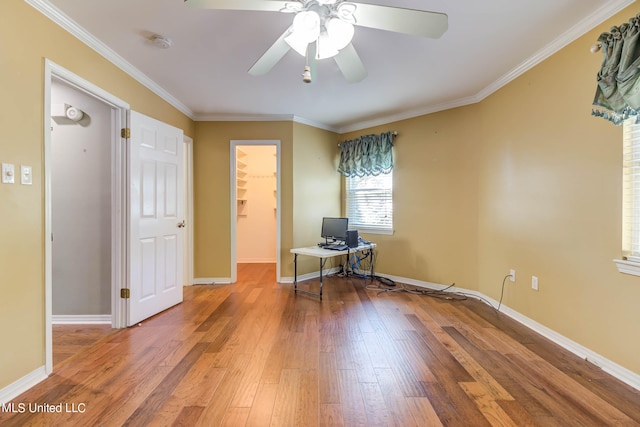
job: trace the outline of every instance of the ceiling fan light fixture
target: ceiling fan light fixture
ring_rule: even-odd
[[[302,10],[303,9],[303,5],[301,3],[297,2],[293,2],[291,3],[287,3],[284,5],[286,6],[279,10],[284,13],[296,13]]]
[[[328,36],[336,50],[340,50],[347,46],[351,41],[354,35],[355,30],[353,25],[350,23],[337,18],[330,18],[326,24],[326,28]]]
[[[295,32],[291,32],[288,36],[286,36],[284,40],[292,49],[302,56],[306,56],[306,53],[308,48],[309,42],[308,42],[301,38],[296,36]]]
[[[288,45],[302,56],[306,56],[308,44],[316,40],[320,33],[320,17],[315,11],[301,11],[296,14],[293,21],[293,24],[290,30],[290,34],[286,36],[284,40]]]
[[[316,40],[320,33],[320,16],[314,11],[301,11],[295,15],[293,22],[293,36],[308,43]]]
[[[316,50],[316,59],[323,59],[330,58],[340,53],[336,47],[335,43],[327,33],[323,32],[319,37],[317,41]]]
[[[357,4],[345,2],[339,4],[336,9],[336,14],[339,19],[348,23],[355,24],[356,20],[354,14],[357,8]]]

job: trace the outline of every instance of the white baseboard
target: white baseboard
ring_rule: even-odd
[[[576,355],[595,365],[616,378],[624,382],[634,388],[640,391],[640,375],[637,374],[621,366],[599,354],[567,338],[553,330],[530,319],[503,304],[500,311],[517,321]]]
[[[242,260],[238,259],[237,262],[238,264],[247,263],[271,263],[275,264],[277,259],[273,258],[247,258]]]
[[[47,378],[45,366],[42,366],[0,390],[0,405],[5,404]]]
[[[500,311],[511,318],[564,348],[574,354],[597,366],[614,377],[640,391],[640,375],[623,367],[595,352],[575,342],[502,304]],[[47,378],[45,367],[43,366],[0,390],[0,404],[6,403]],[[377,273],[377,275],[402,283],[414,286],[437,290],[441,290],[449,286],[396,276]],[[453,290],[478,298],[497,308],[498,302],[477,291],[457,287]],[[198,278],[194,280],[194,284],[230,284],[230,278]],[[298,276],[298,281],[306,280],[319,277],[319,271]],[[282,277],[279,283],[293,283],[293,277]],[[323,275],[339,271],[339,267],[323,271]]]
[[[549,328],[541,324],[502,304],[499,311],[562,347],[579,357],[595,365],[616,378],[634,388],[640,391],[640,375],[623,367],[599,354],[577,343]],[[384,274],[376,274],[382,277],[385,277],[400,283],[437,290],[441,290],[449,286],[447,285],[438,284]],[[477,291],[454,287],[453,291],[463,293],[475,297],[497,308],[499,303],[491,298]]]
[[[109,315],[52,315],[52,324],[112,324],[112,315],[108,314]]]
[[[231,278],[227,277],[228,278],[194,278],[193,283],[195,285],[203,285],[224,284],[231,284]]]

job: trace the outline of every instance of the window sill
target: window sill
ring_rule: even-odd
[[[360,234],[370,234],[389,235],[393,235],[395,230],[391,229],[369,228],[365,227],[357,226],[353,227],[353,228],[357,229]]]
[[[636,276],[640,276],[640,262],[635,262],[627,260],[614,259],[613,261],[616,265],[619,272],[625,274],[635,275]]]

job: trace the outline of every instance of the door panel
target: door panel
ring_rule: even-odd
[[[130,141],[130,254],[129,277],[130,295],[128,313],[128,326],[135,324],[166,309],[182,301],[183,235],[183,228],[178,227],[184,216],[182,131],[166,124],[132,111],[130,115],[131,136]]]

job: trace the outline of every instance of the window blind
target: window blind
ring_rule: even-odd
[[[624,256],[633,261],[640,261],[640,125],[634,123],[636,119],[632,119],[623,123],[623,209],[622,228],[623,242],[622,248]]]
[[[365,229],[371,231],[392,231],[392,223],[393,211],[392,188],[392,171],[391,173],[374,176],[371,175],[362,177],[354,176],[346,177],[346,212],[349,219],[349,226],[361,230]]]

